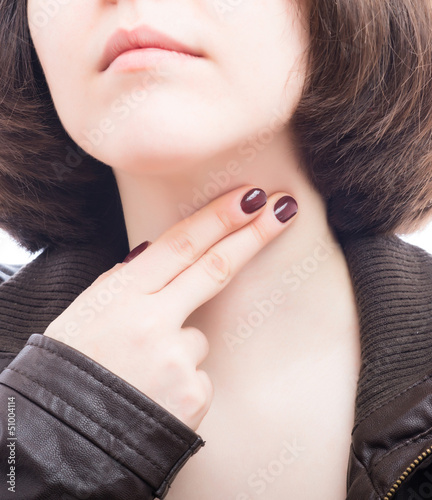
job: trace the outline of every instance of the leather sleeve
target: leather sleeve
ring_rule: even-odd
[[[205,444],[200,436],[162,407],[122,379],[78,351],[60,342],[40,334],[32,334],[22,350],[4,369],[0,375],[0,499],[5,500],[145,500],[165,497],[172,482],[186,461]]]

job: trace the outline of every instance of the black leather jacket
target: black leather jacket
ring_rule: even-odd
[[[165,497],[172,482],[187,460],[205,444],[202,438],[164,409],[124,381],[82,354],[60,342],[43,336],[43,329],[84,289],[100,274],[122,260],[125,254],[110,254],[108,250],[94,247],[62,251],[47,250],[0,286],[0,407],[0,498],[25,500],[84,499],[146,500]],[[432,497],[432,256],[393,237],[371,237],[342,241],[356,291],[361,327],[362,364],[357,392],[355,421],[347,473],[347,500],[415,500]],[[53,276],[53,270],[67,271],[67,283]],[[287,491],[287,499],[301,500],[295,493]],[[321,499],[327,499],[324,488]]]

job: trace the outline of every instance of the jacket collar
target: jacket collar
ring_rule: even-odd
[[[358,382],[354,424],[347,482],[349,500],[385,499],[390,500],[400,490],[408,487],[411,479],[431,459],[432,431],[432,385],[431,381],[432,369],[432,255],[419,248],[404,242],[395,236],[377,236],[373,237],[340,238],[350,271],[358,306],[360,325],[360,338],[362,363]],[[407,494],[402,498],[424,498]]]
[[[423,383],[432,365],[432,256],[394,236],[339,237],[350,271],[358,305],[360,324],[362,365],[358,382],[355,415],[347,480],[348,500],[382,499],[409,463],[425,448],[425,441],[413,441],[401,447],[402,442],[413,440],[413,436],[425,431],[425,422],[432,422],[432,417],[424,407],[429,383]],[[47,248],[34,260],[19,271],[0,287],[0,332],[2,340],[0,351],[18,353],[32,333],[43,333],[49,324],[83,291],[101,274],[123,260],[129,251],[125,226],[123,220],[121,226],[115,228],[116,238],[114,244],[101,241],[68,248]],[[407,429],[407,415],[417,405],[423,409],[421,416]]]

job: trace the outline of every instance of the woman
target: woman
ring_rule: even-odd
[[[323,0],[317,3],[280,0],[245,2],[59,2],[1,0],[0,4],[1,34],[1,225],[27,248],[44,252],[0,286],[1,342],[2,456],[2,498],[171,499],[339,499],[428,498],[432,411],[430,407],[432,256],[394,237],[395,232],[416,229],[429,218],[432,196],[430,159],[432,75],[432,11],[428,2]]]

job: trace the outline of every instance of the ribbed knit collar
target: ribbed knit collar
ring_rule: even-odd
[[[416,382],[432,369],[432,256],[421,248],[408,244],[396,236],[372,236],[368,237],[346,238],[341,241],[350,271],[358,306],[360,325],[360,337],[362,364],[358,383],[356,403],[356,424],[405,388]]]
[[[395,394],[423,376],[432,366],[432,256],[423,250],[404,242],[395,236],[371,236],[367,237],[345,237],[340,240],[350,271],[357,300],[360,319],[362,365],[360,373],[356,403],[356,423]],[[129,251],[125,227],[121,226],[117,233],[116,245],[92,244],[59,249],[47,248],[34,260],[21,269],[0,287],[0,335],[2,339],[0,351],[18,353],[32,333],[43,333],[49,324],[68,307],[71,302],[101,274],[123,260]]]

